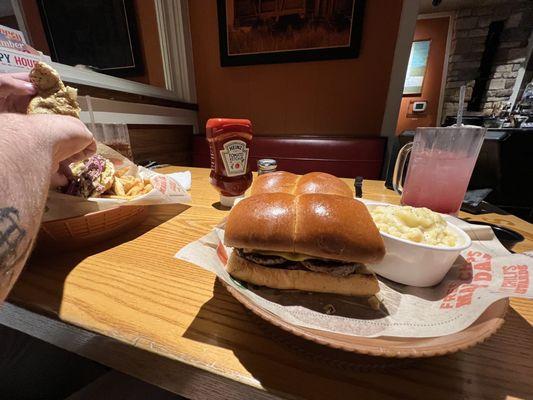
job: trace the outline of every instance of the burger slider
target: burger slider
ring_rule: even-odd
[[[224,245],[234,248],[225,269],[235,278],[252,284],[279,289],[291,289],[356,296],[372,296],[380,290],[374,275],[366,269],[364,263],[381,261],[385,253],[384,243],[366,207],[357,200],[341,196],[324,194],[302,194],[297,196],[286,193],[265,193],[252,196],[238,203],[231,211],[225,229]]]
[[[353,193],[350,187],[340,179],[330,174],[319,172],[314,172],[303,175],[297,175],[289,172],[281,171],[260,175],[254,180],[251,190],[251,195],[266,193],[287,193],[297,195],[307,193],[313,193],[332,194],[346,197],[353,198]]]

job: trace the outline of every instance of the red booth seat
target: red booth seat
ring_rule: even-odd
[[[300,174],[316,171],[325,172],[341,177],[354,178],[359,175],[367,179],[379,179],[382,169],[386,143],[386,138],[382,137],[360,138],[303,136],[293,137],[269,136],[254,136],[249,157],[253,170],[257,170],[257,160],[264,158],[274,158],[278,164],[278,170],[282,170]],[[201,135],[195,135],[193,143],[193,167],[210,167],[209,149],[205,137]]]

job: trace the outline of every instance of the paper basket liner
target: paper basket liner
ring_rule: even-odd
[[[114,165],[116,170],[128,166],[129,169],[126,175],[132,175],[144,179],[149,179],[154,187],[149,193],[135,197],[130,200],[99,197],[86,199],[76,196],[60,193],[54,190],[49,190],[45,211],[43,218],[43,222],[85,215],[89,213],[103,210],[115,207],[118,205],[133,205],[137,206],[157,204],[184,203],[190,202],[191,198],[189,194],[178,181],[169,176],[155,172],[141,166],[136,165],[121,154],[101,143],[97,144],[97,153],[110,160]]]

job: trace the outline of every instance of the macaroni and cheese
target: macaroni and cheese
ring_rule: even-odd
[[[459,238],[449,229],[445,220],[440,214],[433,212],[427,208],[418,208],[407,206],[379,206],[370,211],[374,221],[380,231],[391,235],[418,243],[437,246],[448,247],[454,247],[459,244]]]

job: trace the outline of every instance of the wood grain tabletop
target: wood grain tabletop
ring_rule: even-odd
[[[163,388],[193,399],[251,399],[292,398],[313,399],[394,398],[413,399],[533,398],[533,301],[512,299],[503,327],[485,342],[471,349],[448,356],[418,360],[376,359],[329,349],[292,336],[267,325],[247,311],[216,280],[214,275],[196,266],[172,257],[180,248],[205,234],[228,213],[215,207],[218,196],[208,183],[208,169],[188,168],[192,172],[191,205],[150,206],[148,218],[137,228],[106,243],[72,253],[47,254],[36,251],[14,289],[0,319],[28,333]],[[508,226],[522,233],[526,239],[515,251],[533,250],[533,226],[510,215],[488,214],[471,218]],[[364,181],[364,198],[397,203],[399,198],[379,181]],[[171,167],[163,172],[179,171],[185,168]]]

